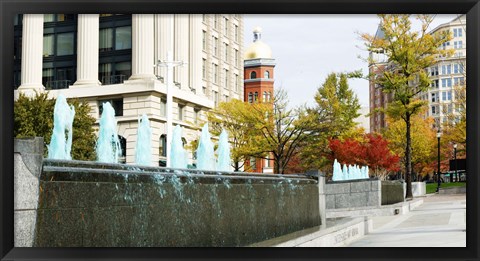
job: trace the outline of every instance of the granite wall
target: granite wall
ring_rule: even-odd
[[[405,200],[406,191],[404,188],[404,184],[406,184],[402,181],[394,180],[396,181],[392,181],[384,180],[386,181],[381,181],[381,204],[384,205],[388,205],[397,203],[402,202]]]
[[[34,181],[32,186],[24,188],[22,181],[15,185],[37,205],[30,206],[32,214],[29,218],[29,223],[16,222],[16,229],[31,231],[27,235],[15,233],[15,246],[58,247],[114,247],[201,246],[243,246],[300,230],[321,225],[319,205],[319,188],[317,180],[303,175],[277,175],[183,171],[164,168],[116,164],[100,164],[92,162],[48,160],[43,160],[43,168],[38,176],[29,174]],[[21,157],[15,157],[15,176],[23,175],[24,169],[18,161],[22,161]]]
[[[359,207],[371,207],[380,206],[380,200],[381,196],[380,183],[379,179],[360,179],[362,180],[334,181],[326,182],[325,187],[325,191],[326,209],[358,208]]]

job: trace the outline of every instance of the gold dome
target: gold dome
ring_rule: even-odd
[[[254,42],[247,48],[245,52],[244,59],[268,58],[272,58],[272,55],[271,48],[266,44],[261,41],[261,35],[262,29],[259,27],[255,27],[253,31],[254,37]]]

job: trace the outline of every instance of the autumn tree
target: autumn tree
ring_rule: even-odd
[[[55,99],[48,99],[48,93],[38,93],[33,97],[29,97],[21,93],[14,104],[14,137],[18,138],[33,137],[37,136],[44,138],[45,146],[44,151],[46,157],[48,150],[46,145],[50,143],[53,127]],[[95,151],[95,146],[96,138],[93,127],[95,119],[89,115],[91,109],[87,102],[69,98],[67,102],[75,107],[75,115],[73,123],[72,146],[71,154],[73,159],[80,160],[95,160],[96,156]]]
[[[393,101],[388,105],[387,114],[397,119],[402,119],[405,123],[405,162],[406,198],[412,198],[411,177],[412,167],[411,120],[421,109],[424,103],[415,99],[419,93],[427,91],[430,85],[430,80],[428,74],[428,68],[436,63],[436,59],[442,56],[444,57],[452,55],[453,50],[442,50],[441,45],[451,39],[449,31],[440,31],[434,34],[429,34],[429,26],[434,18],[429,15],[419,15],[415,17],[422,23],[419,31],[413,30],[411,26],[410,15],[402,14],[379,15],[380,21],[379,29],[383,32],[384,36],[380,38],[369,34],[360,34],[367,48],[372,53],[383,53],[388,59],[387,66],[378,67],[379,72],[378,77],[370,77],[371,81],[382,86],[383,92],[393,94]],[[372,65],[377,64],[371,56],[368,62]]]
[[[318,88],[314,97],[315,101],[315,106],[306,108],[305,121],[309,122],[310,130],[310,134],[302,146],[301,157],[305,168],[323,169],[329,162],[327,157],[330,152],[328,150],[328,142],[330,137],[339,137],[347,133],[352,132],[356,125],[354,121],[359,115],[360,104],[357,97],[348,84],[348,79],[355,77],[355,73],[332,73],[327,76],[324,83]]]
[[[370,173],[374,176],[384,179],[386,178],[387,174],[393,171],[396,171],[400,168],[398,164],[400,159],[398,155],[394,153],[389,149],[388,142],[379,134],[368,134],[364,134],[362,139],[347,138],[343,140],[337,139],[329,139],[329,147],[332,152],[330,159],[332,163],[334,159],[337,159],[340,164],[355,164],[365,166],[369,166]]]

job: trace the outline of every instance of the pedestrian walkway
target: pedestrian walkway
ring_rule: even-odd
[[[369,234],[356,241],[352,242],[348,247],[466,247],[466,195],[437,195],[425,197],[423,204],[405,215],[372,217],[373,223],[373,231]]]

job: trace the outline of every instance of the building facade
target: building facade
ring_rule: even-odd
[[[431,31],[430,34],[434,34],[438,32],[447,30],[451,32],[453,39],[445,43],[439,48],[448,49],[455,49],[454,55],[450,57],[441,57],[437,59],[435,64],[428,69],[431,81],[431,88],[425,92],[419,93],[417,97],[428,102],[428,109],[424,117],[431,117],[435,120],[432,128],[437,128],[453,118],[447,116],[458,114],[460,107],[455,102],[455,86],[464,85],[466,80],[466,16],[462,15],[451,21],[440,25]],[[384,93],[381,86],[371,81],[369,82],[370,98],[370,132],[379,132],[388,125],[386,119],[385,114],[376,110],[380,108],[386,108],[388,103],[392,102],[393,94]],[[369,64],[369,70],[371,77],[375,77],[383,72],[386,66],[389,66],[385,54],[371,52],[370,55],[374,62]],[[375,37],[384,37],[380,27],[377,30]]]
[[[55,98],[61,93],[68,98],[74,97],[86,100],[91,107],[91,115],[98,120],[101,114],[103,102],[110,101],[115,109],[119,135],[122,142],[123,162],[134,163],[136,138],[138,120],[143,114],[147,115],[151,123],[152,133],[152,165],[165,165],[167,140],[166,133],[166,67],[157,66],[166,60],[167,51],[172,51],[174,59],[187,65],[174,67],[173,114],[173,124],[183,127],[184,146],[200,137],[200,129],[206,121],[205,112],[213,108],[220,102],[235,98],[241,100],[243,96],[243,19],[241,15],[218,14],[207,15],[197,14],[193,15],[137,14],[128,15],[98,14],[81,14],[75,15],[53,14],[27,14],[16,16],[15,21],[14,84],[15,94],[48,91],[51,98]],[[189,164],[195,165],[195,154],[190,149]]]
[[[274,86],[274,75],[275,59],[272,58],[271,48],[261,40],[261,35],[262,31],[260,27],[256,27],[253,31],[253,43],[245,50],[244,65],[244,101],[249,103],[264,102],[273,102]],[[273,158],[271,155],[265,159],[256,158],[252,157],[249,161],[245,162],[245,170],[260,173],[273,173]]]

